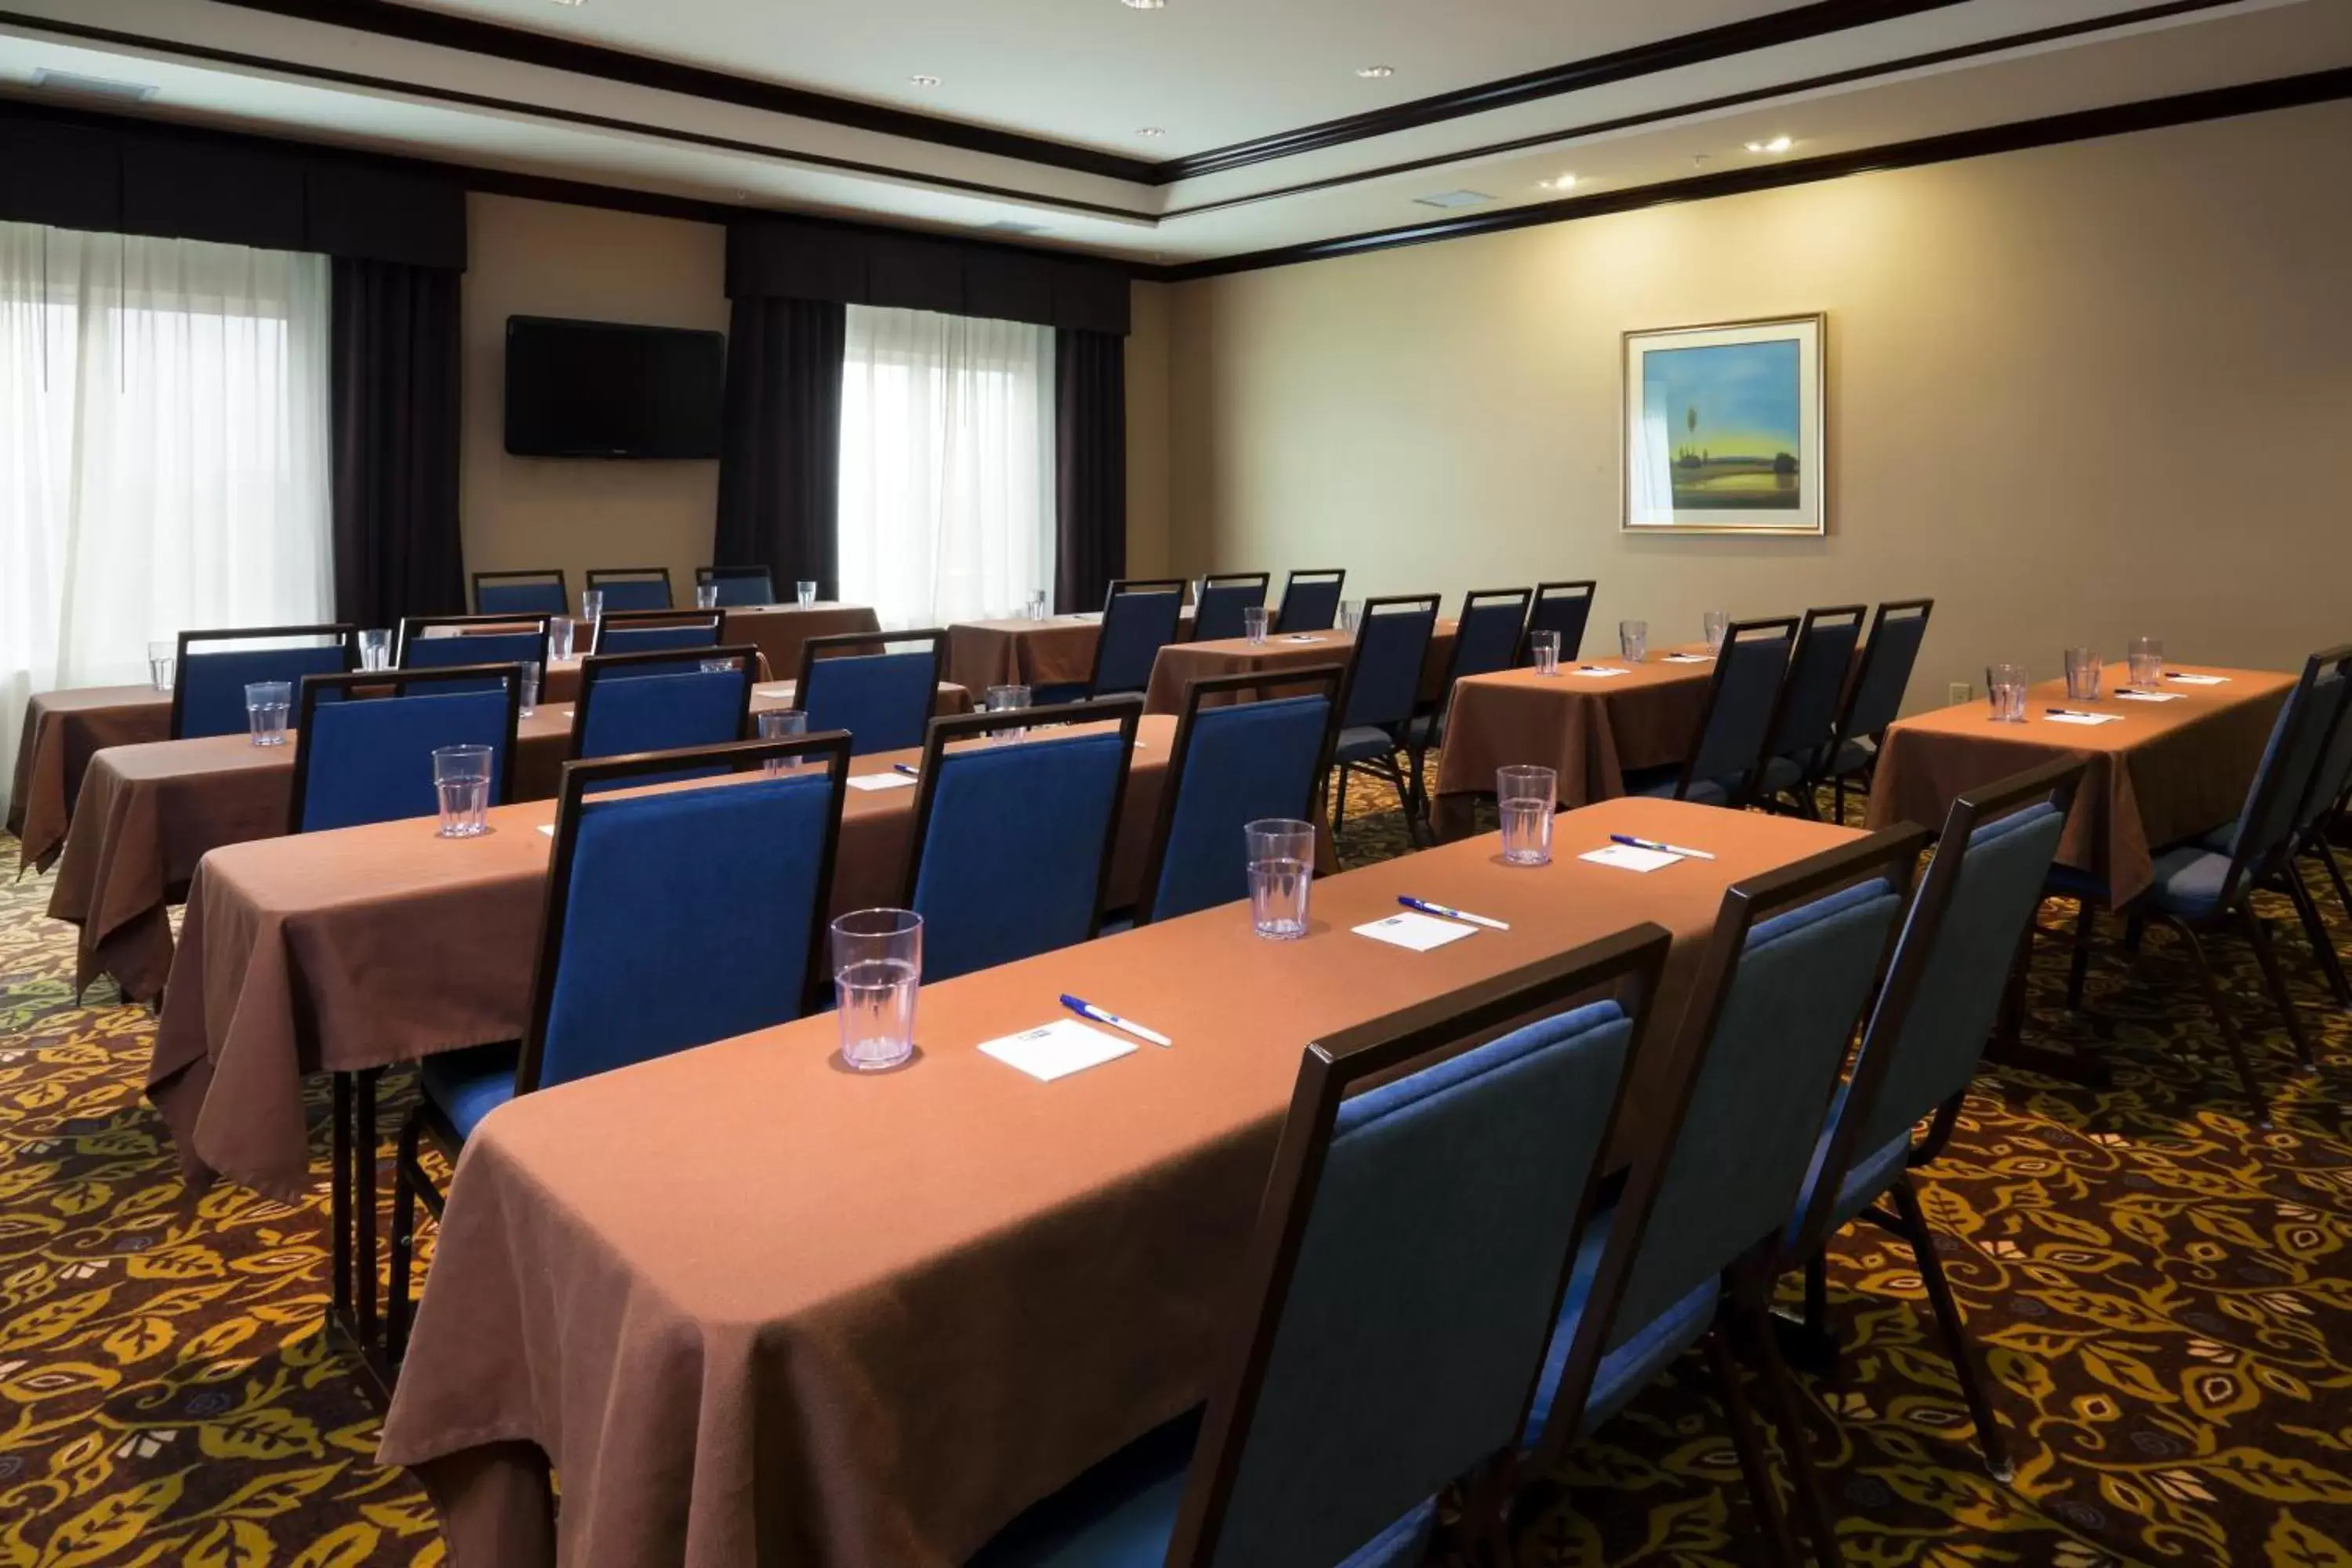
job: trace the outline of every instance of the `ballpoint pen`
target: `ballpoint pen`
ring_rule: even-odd
[[[1667,843],[1624,834],[1611,834],[1612,842],[1629,847],[1671,855],[1680,858],[1714,861],[1716,856],[1710,852],[1676,846]]]
[[[916,766],[901,763],[892,764],[895,772],[909,777],[919,777],[919,773]]]
[[[1507,923],[1468,912],[1445,905],[1401,894],[1397,901],[1404,907],[1424,913],[1497,931],[1507,931],[1510,929]]]
[[[1167,1037],[1067,994],[1060,995],[1061,1004],[1066,1008],[1088,1019],[1126,1032],[1162,1047],[1171,1047],[1173,1042]]]

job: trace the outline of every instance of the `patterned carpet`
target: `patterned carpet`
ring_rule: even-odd
[[[1858,1230],[1832,1257],[1832,1304],[1849,1352],[1836,1380],[1807,1384],[1813,1445],[1841,1511],[1843,1553],[1858,1568],[1903,1563],[2351,1565],[2352,1417],[2352,1024],[2328,1005],[2297,932],[2283,944],[2326,1061],[2317,1078],[2295,1078],[2242,946],[2219,947],[2278,1102],[2275,1131],[2245,1121],[2182,964],[2153,936],[2142,986],[2126,991],[2116,965],[2094,972],[2094,1001],[2120,1020],[2112,1043],[2054,1021],[2063,950],[2045,942],[2035,980],[2037,1039],[2106,1051],[2116,1087],[2097,1094],[2016,1071],[1985,1075],[1926,1194],[1964,1311],[1990,1356],[2019,1474],[2009,1489],[1986,1478],[1906,1249]],[[0,888],[0,1568],[184,1563],[216,1568],[347,1568],[441,1561],[431,1510],[409,1478],[372,1465],[375,1425],[345,1347],[325,1335],[324,1197],[290,1208],[228,1186],[191,1201],[138,1086],[152,1017],[100,990],[74,1005],[70,933],[43,918],[47,881]],[[1560,1498],[1522,1537],[1522,1563],[1720,1565],[1760,1562],[1751,1515],[1701,1361],[1688,1357],[1571,1457]],[[1350,866],[1404,847],[1392,797],[1360,785],[1341,846]],[[322,1098],[314,1100],[318,1169],[325,1163]]]

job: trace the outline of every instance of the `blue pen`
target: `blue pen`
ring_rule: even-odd
[[[1172,1040],[1165,1036],[1112,1014],[1107,1010],[1066,994],[1060,995],[1061,1004],[1066,1008],[1091,1020],[1129,1033],[1162,1047],[1172,1047]]]
[[[1612,842],[1629,847],[1672,855],[1681,858],[1713,861],[1717,857],[1708,852],[1623,834],[1611,834]]]
[[[892,764],[895,771],[908,777],[919,777],[919,769],[913,765],[901,763]]]
[[[1397,901],[1402,906],[1428,914],[1498,931],[1507,931],[1511,928],[1505,922],[1471,913],[1448,906],[1400,894]]]

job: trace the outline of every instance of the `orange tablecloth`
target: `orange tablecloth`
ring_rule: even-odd
[[[1335,629],[1320,633],[1270,637],[1264,644],[1251,644],[1245,637],[1168,645],[1161,648],[1154,666],[1147,694],[1148,713],[1181,713],[1185,689],[1192,681],[1223,676],[1329,663],[1346,664],[1353,652],[1353,637]],[[1442,618],[1434,628],[1423,661],[1421,698],[1432,701],[1440,694],[1452,658],[1457,623]]]
[[[144,685],[70,689],[34,695],[26,713],[5,826],[20,839],[20,868],[48,868],[64,845],[72,806],[91,758],[104,747],[159,742],[168,737],[171,695]]]
[[[1034,687],[1090,682],[1100,633],[1100,615],[1056,616],[1041,622],[1020,619],[951,624],[949,628],[947,678],[983,697],[990,685],[1026,684]]]

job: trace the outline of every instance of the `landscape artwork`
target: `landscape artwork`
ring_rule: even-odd
[[[1820,533],[1825,525],[1821,401],[1821,317],[1626,334],[1627,471],[1625,527],[1689,532]]]

